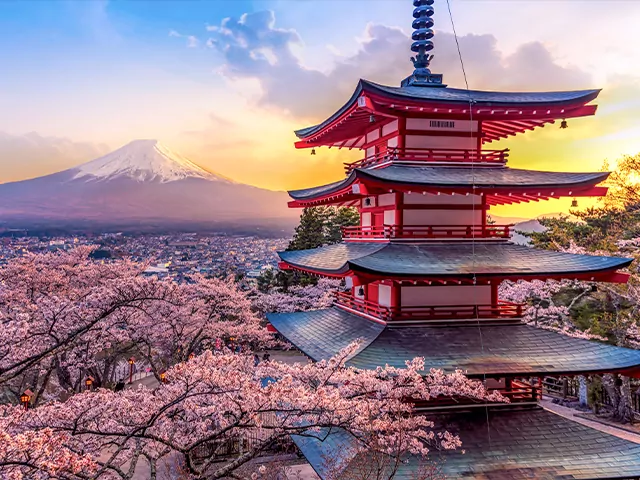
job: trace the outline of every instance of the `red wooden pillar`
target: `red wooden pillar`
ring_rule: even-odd
[[[401,305],[401,287],[399,283],[397,282],[393,282],[392,280],[391,285],[391,294],[390,303],[392,308],[399,308]]]
[[[404,150],[406,146],[406,117],[398,117],[398,143],[397,147],[400,154],[404,154]]]
[[[493,282],[490,284],[491,294],[491,304],[493,308],[497,308],[499,299],[498,298],[498,289],[499,283],[495,281],[491,281]]]
[[[484,195],[481,195],[481,207],[482,211],[481,218],[482,219],[481,224],[482,228],[482,232],[481,236],[484,237],[486,236],[487,218],[487,205],[486,194],[482,194]]]
[[[397,225],[396,234],[397,236],[402,237],[404,218],[403,212],[404,208],[404,192],[395,192],[395,225]]]

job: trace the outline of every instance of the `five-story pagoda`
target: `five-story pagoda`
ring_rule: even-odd
[[[447,88],[441,75],[430,73],[434,0],[414,0],[413,73],[396,88],[361,80],[349,101],[323,123],[298,131],[297,148],[337,147],[362,150],[364,158],[345,166],[347,178],[327,185],[290,192],[293,207],[326,205],[358,207],[361,225],[344,229],[342,243],[309,250],[280,252],[281,268],[344,279],[348,290],[337,294],[333,308],[289,314],[270,314],[269,321],[279,332],[314,361],[330,357],[358,338],[362,345],[348,362],[355,367],[370,368],[386,364],[401,367],[408,358],[425,357],[426,366],[451,371],[459,368],[510,398],[509,407],[466,405],[444,400],[418,406],[424,413],[457,428],[467,454],[448,453],[444,468],[453,478],[640,478],[640,446],[570,422],[537,407],[537,378],[614,372],[631,376],[640,375],[640,352],[579,339],[527,325],[522,322],[522,306],[500,300],[497,289],[501,281],[567,279],[601,282],[626,282],[627,275],[617,271],[630,265],[631,259],[581,255],[539,250],[510,243],[511,226],[488,224],[486,215],[491,206],[560,198],[606,195],[606,173],[567,173],[512,169],[507,166],[508,150],[486,150],[484,145],[558,121],[595,114],[598,90],[516,93]],[[326,442],[299,440],[300,449],[322,477],[323,454],[354,441],[345,434],[332,434]]]

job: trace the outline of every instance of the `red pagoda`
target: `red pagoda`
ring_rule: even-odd
[[[626,282],[628,275],[617,271],[630,265],[631,259],[572,254],[535,249],[510,242],[511,226],[488,224],[487,213],[492,206],[545,200],[552,198],[605,196],[607,173],[566,173],[514,169],[507,167],[508,149],[485,150],[484,145],[559,121],[562,129],[569,118],[595,115],[598,90],[555,92],[492,92],[450,88],[443,84],[443,76],[430,72],[434,0],[414,0],[412,47],[415,71],[396,88],[361,79],[349,101],[323,123],[297,131],[297,148],[337,147],[362,150],[364,158],[345,166],[346,178],[330,184],[291,192],[291,207],[326,205],[358,207],[360,225],[343,229],[343,243],[307,250],[280,252],[281,268],[344,279],[348,291],[337,293],[334,305],[329,309],[267,316],[275,329],[314,361],[329,358],[358,338],[363,343],[348,363],[366,369],[386,364],[401,367],[414,356],[424,357],[428,368],[460,369],[511,399],[510,405],[463,405],[444,401],[417,406],[426,415],[457,428],[467,454],[445,452],[444,472],[451,478],[564,478],[640,478],[640,446],[574,423],[538,407],[540,378],[616,372],[628,376],[640,376],[640,352],[570,337],[524,324],[521,318],[523,306],[500,300],[497,288],[502,281],[568,279],[598,282]],[[354,439],[338,431],[323,442],[309,439],[296,440],[300,449],[322,478],[324,456],[332,449],[345,447]],[[401,467],[409,479],[413,463]]]

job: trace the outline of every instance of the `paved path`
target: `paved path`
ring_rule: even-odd
[[[636,443],[640,443],[640,435],[629,432],[628,431],[576,416],[576,414],[583,413],[574,409],[556,404],[555,404],[550,400],[543,399],[540,403],[542,407],[554,413],[581,424],[592,428],[615,436]]]

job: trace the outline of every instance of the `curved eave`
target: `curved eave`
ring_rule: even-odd
[[[640,445],[633,442],[572,421],[554,413],[539,409],[482,410],[480,414],[476,412],[460,412],[429,416],[435,422],[434,431],[446,430],[459,436],[463,450],[442,450],[437,455],[438,473],[443,478],[457,478],[461,480],[496,480],[500,479],[523,480],[589,480],[640,479]],[[291,436],[302,454],[321,479],[332,478],[333,471],[326,458],[334,458],[337,452],[353,451],[359,442],[347,431],[337,428],[325,428],[300,436]],[[423,457],[410,455],[397,465],[396,477],[400,479],[416,478],[424,468],[425,463]],[[379,459],[368,456],[366,450],[356,464],[356,469],[370,458],[373,465]]]
[[[490,107],[506,107],[533,106],[537,107],[546,106],[564,106],[585,104],[597,98],[602,89],[594,89],[570,91],[536,92],[508,92],[484,91],[449,88],[424,89],[426,87],[390,87],[365,80],[361,80],[365,91],[392,98],[416,101],[445,102],[449,104],[468,105],[470,96],[476,105]],[[427,93],[432,95],[418,95],[422,93]]]
[[[595,114],[597,106],[585,105],[597,97],[601,90],[588,90],[561,92],[500,92],[468,91],[460,89],[419,87],[388,87],[361,79],[349,100],[323,123],[295,131],[300,141],[296,142],[296,148],[306,148],[325,145],[336,145],[354,147],[353,143],[345,144],[351,139],[356,139],[364,134],[369,126],[368,121],[369,114],[374,113],[390,120],[397,117],[427,114],[431,117],[466,118],[470,95],[474,102],[474,119],[483,121],[485,135],[483,142],[493,141],[552,123],[557,119],[581,117]],[[362,105],[358,105],[358,99],[362,96],[366,99]],[[441,113],[446,109],[448,114]]]
[[[624,283],[628,280],[628,275],[616,272],[629,266],[633,260],[629,258],[581,255],[535,249],[510,243],[502,244],[475,242],[458,243],[384,244],[365,242],[348,242],[308,250],[288,251],[278,253],[285,267],[296,269],[319,275],[342,276],[353,273],[366,281],[385,280],[418,280],[428,282],[450,281],[463,283],[510,279],[562,279]]]
[[[277,331],[314,361],[327,360],[359,338],[362,342],[358,349],[348,360],[349,364],[358,368],[370,370],[386,364],[396,368],[403,368],[405,362],[416,357],[423,357],[428,368],[435,368],[450,372],[460,369],[469,377],[514,377],[579,375],[601,373],[621,373],[637,377],[640,367],[640,351],[576,338],[521,323],[501,326],[484,324],[474,325],[390,327],[386,324],[377,323],[359,314],[347,312],[341,308],[331,308],[301,312],[268,314],[267,318]]]
[[[566,173],[566,179],[555,183],[536,181],[516,183],[508,180],[501,183],[490,179],[484,182],[480,176],[488,172],[489,176],[493,175],[493,169],[465,169],[473,172],[472,179],[466,182],[455,182],[432,179],[432,175],[428,176],[422,181],[416,181],[416,174],[434,167],[403,167],[392,167],[377,169],[354,169],[344,180],[313,188],[290,191],[289,194],[293,200],[288,205],[293,208],[328,204],[355,205],[362,196],[372,193],[382,193],[390,191],[435,193],[450,194],[467,194],[472,188],[476,193],[487,196],[488,205],[499,205],[544,200],[563,197],[582,197],[605,196],[608,188],[596,186],[607,179],[609,172],[584,173],[580,174]],[[409,175],[386,175],[390,171],[411,173]],[[543,175],[559,175],[563,172],[537,172]],[[360,184],[359,193],[355,193],[353,184]],[[500,172],[519,172],[511,169],[501,169]],[[463,171],[443,166],[449,171]],[[575,177],[576,181],[571,181],[571,177]]]

